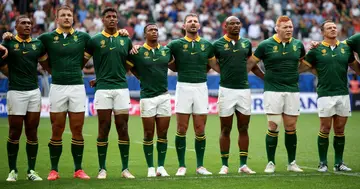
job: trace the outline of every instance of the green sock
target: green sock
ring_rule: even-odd
[[[82,169],[81,165],[82,163],[83,154],[84,148],[84,141],[82,140],[78,140],[72,139],[71,148],[71,150],[74,162],[75,170],[76,171]]]
[[[278,141],[278,132],[274,131],[267,130],[266,141],[266,147],[268,162],[271,161],[275,164],[275,154]]]
[[[199,167],[203,166],[204,155],[205,151],[206,143],[206,137],[205,135],[201,135],[199,136],[195,136],[195,147],[197,163],[197,167]]]
[[[122,163],[122,171],[125,171],[123,170],[128,169],[129,153],[129,147],[130,143],[129,141],[119,140],[118,141],[118,145],[120,152],[121,159]]]
[[[28,164],[28,168],[27,172],[29,175],[30,171],[31,170],[35,170],[36,158],[37,158],[38,146],[38,141],[31,141],[27,140],[26,144],[26,148]]]
[[[50,140],[49,144],[48,144],[50,156],[51,164],[51,170],[59,171],[58,170],[58,165],[59,161],[62,151],[62,140],[54,141],[56,140]]]
[[[10,171],[15,170],[16,173],[18,171],[16,166],[17,158],[19,147],[19,140],[13,140],[9,138],[8,139],[7,144],[8,162],[9,167]]]
[[[97,142],[97,148],[98,156],[99,166],[99,170],[103,169],[106,170],[106,160],[108,145],[108,138],[103,139],[99,139],[98,137]]]
[[[287,150],[288,158],[288,162],[289,164],[293,162],[295,160],[296,156],[297,139],[296,130],[292,130],[294,131],[285,131],[285,145]]]
[[[318,150],[319,158],[321,163],[327,164],[327,155],[329,143],[329,137],[328,139],[329,133],[322,133],[321,130],[318,134],[317,142],[318,144]]]
[[[221,155],[222,165],[224,165],[228,167],[229,152],[228,151],[226,152],[221,152]]]
[[[248,151],[246,150],[240,150],[239,154],[240,158],[240,167],[247,164]]]
[[[178,132],[175,138],[175,143],[177,154],[178,159],[179,163],[179,167],[185,167],[185,159],[186,143],[186,135],[180,135]]]
[[[336,135],[335,134],[333,143],[335,154],[335,164],[337,165],[342,163],[343,161],[343,155],[345,143],[345,136],[343,135]]]
[[[143,145],[143,149],[145,156],[146,162],[149,168],[150,167],[154,167],[153,162],[153,140],[145,140],[144,138]]]
[[[165,138],[158,138],[157,143],[158,160],[158,164],[159,168],[160,166],[164,166],[165,160],[167,149],[167,139]]]

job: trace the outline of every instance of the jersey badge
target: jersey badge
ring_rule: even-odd
[[[121,39],[120,41],[120,45],[123,46],[124,46],[125,42],[124,44],[124,40]]]
[[[230,45],[226,43],[225,45],[224,43],[224,49],[225,51],[230,50],[229,46]]]
[[[161,51],[161,55],[164,56],[166,56],[166,52],[165,51]]]
[[[74,35],[73,39],[76,43],[78,40],[78,39],[77,35]]]
[[[274,46],[273,48],[273,52],[276,53],[278,52],[278,46]]]
[[[19,44],[17,42],[14,46],[15,49],[13,50],[18,51],[19,49]]]
[[[322,49],[321,51],[323,56],[327,55],[326,54],[326,49]]]
[[[203,44],[201,44],[200,47],[203,52],[205,49],[205,45]]]
[[[246,48],[246,44],[244,42],[242,43],[241,44],[242,48]]]
[[[53,43],[58,43],[59,42],[59,38],[60,37],[56,36],[52,39],[54,40]]]
[[[188,44],[184,44],[183,47],[183,51],[187,51],[188,47]]]
[[[32,44],[32,49],[35,50],[37,49],[35,44]]]
[[[106,47],[105,42],[105,40],[101,40],[100,42],[100,46],[101,48],[105,48]]]
[[[293,50],[294,52],[297,51],[297,46],[295,45],[293,45]]]
[[[145,53],[144,51],[144,56],[145,60],[147,58],[151,58],[149,56],[149,52],[147,51]]]
[[[345,49],[343,48],[341,48],[341,53],[344,54],[345,54]]]

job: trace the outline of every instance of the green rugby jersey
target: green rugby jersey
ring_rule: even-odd
[[[140,94],[140,98],[150,98],[155,97],[167,92],[168,80],[167,81],[168,64],[171,60],[171,56],[170,49],[166,47],[161,46],[160,44],[154,49],[145,43],[138,51],[140,52],[134,55],[130,55],[127,62],[131,66],[133,66],[139,77],[140,81],[141,90]]]
[[[360,33],[356,34],[352,36],[345,41],[344,40],[345,44],[346,44],[353,50],[351,51],[355,51],[360,57]]]
[[[355,61],[354,55],[350,47],[344,43],[337,42],[336,47],[332,50],[329,44],[323,41],[320,45],[316,48],[311,49],[307,54],[303,62],[308,65],[315,68],[318,74],[318,80],[317,89],[318,97],[328,96],[347,95],[349,94],[348,87],[348,80],[347,76],[348,64]]]
[[[283,44],[276,34],[274,36],[267,39],[261,42],[255,51],[253,57],[258,60],[262,60],[264,62],[265,70],[264,87],[264,91],[285,92],[299,92],[298,84],[299,76],[298,69],[299,61],[305,54],[305,50],[303,45],[301,41],[293,38],[291,38],[289,42]]]
[[[214,53],[213,47],[211,43],[199,37],[197,37],[194,41],[186,36],[183,38],[171,41],[167,46],[170,49],[172,54],[175,58],[176,69],[178,73],[178,82],[195,83],[202,83],[207,81],[207,70],[208,60],[215,58]]]
[[[27,91],[37,89],[38,87],[38,82],[37,69],[38,61],[43,61],[47,59],[47,55],[44,46],[40,40],[34,39],[29,38],[25,40],[21,39],[18,35],[12,40],[4,40],[3,44],[8,50],[8,57],[3,61],[8,64],[9,76],[9,90]]]
[[[248,79],[247,66],[247,61],[248,57],[252,55],[252,46],[249,40],[244,38],[240,38],[233,44],[233,40],[225,35],[213,43],[215,55],[219,63],[220,67],[220,86],[233,89],[249,89]]]
[[[82,32],[71,29],[69,34],[64,38],[63,32],[59,28],[52,32],[45,33],[38,37],[39,41],[40,39],[44,45],[48,55],[49,59],[49,65],[52,71],[52,83],[60,85],[74,85],[83,84],[82,71],[84,52],[87,43],[90,37],[87,33]]]
[[[92,37],[88,42],[86,50],[85,55],[88,59],[93,56],[95,72],[96,76],[96,90],[103,89],[122,89],[128,87],[126,77],[126,70],[125,66],[128,53],[132,47],[132,43],[128,37],[119,36],[119,33],[117,32],[113,35],[108,34],[104,30],[102,32]]]

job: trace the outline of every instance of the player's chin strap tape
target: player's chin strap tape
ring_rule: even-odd
[[[278,132],[279,130],[279,128],[282,124],[283,118],[282,120],[282,115],[267,115],[267,120],[270,121],[271,121],[277,125],[277,127],[275,131]]]
[[[113,111],[115,115],[124,114],[129,114],[129,110],[128,109],[125,109],[121,110],[113,110]]]

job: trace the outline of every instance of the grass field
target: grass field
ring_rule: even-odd
[[[83,167],[92,179],[86,181],[73,179],[73,162],[70,150],[71,135],[68,126],[63,137],[63,151],[59,166],[60,180],[50,182],[46,180],[50,165],[50,161],[47,144],[51,135],[50,122],[47,118],[41,120],[41,124],[39,128],[39,151],[36,169],[45,181],[35,183],[25,180],[27,166],[25,150],[25,136],[21,138],[19,155],[18,159],[19,179],[14,183],[5,182],[8,172],[6,145],[8,130],[7,119],[0,118],[0,188],[121,188],[255,188],[293,188],[360,188],[360,131],[360,113],[354,112],[347,125],[346,132],[346,144],[344,156],[345,163],[354,170],[350,173],[335,173],[331,170],[327,173],[317,173],[316,168],[318,163],[317,144],[317,136],[319,125],[319,120],[316,114],[303,114],[299,117],[298,126],[298,140],[297,163],[304,168],[305,173],[290,173],[286,171],[287,158],[284,143],[284,131],[280,132],[276,158],[277,165],[276,174],[267,174],[263,173],[266,163],[265,139],[266,123],[266,117],[262,115],[252,116],[249,133],[250,141],[248,164],[258,174],[254,175],[242,175],[237,173],[239,162],[237,142],[237,133],[234,126],[232,134],[232,140],[229,163],[230,173],[226,176],[221,176],[217,174],[221,166],[218,138],[219,138],[219,118],[215,116],[209,116],[206,132],[207,138],[207,146],[205,154],[205,167],[212,172],[214,176],[199,176],[195,174],[194,132],[191,125],[187,135],[187,145],[186,162],[188,170],[186,177],[174,177],[178,165],[174,142],[176,126],[176,118],[172,118],[168,136],[169,146],[165,166],[171,177],[146,179],[147,169],[142,149],[142,138],[143,138],[141,121],[140,117],[130,117],[129,128],[131,144],[130,151],[130,161],[129,166],[131,171],[135,176],[136,180],[126,180],[120,177],[121,167],[121,162],[117,145],[117,138],[115,129],[113,126],[109,140],[109,146],[107,158],[108,180],[97,180],[98,162],[96,145],[97,127],[97,117],[86,118],[84,127],[85,149]],[[333,166],[334,156],[331,136],[328,156],[329,162],[329,169],[332,170]]]

